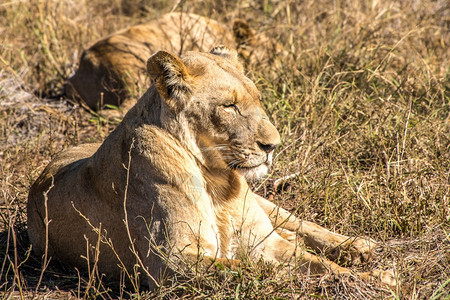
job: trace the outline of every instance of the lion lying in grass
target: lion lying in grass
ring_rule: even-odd
[[[96,110],[102,109],[106,105],[119,106],[124,113],[135,103],[135,98],[140,88],[148,86],[148,78],[145,67],[146,60],[159,48],[180,55],[186,51],[209,51],[213,46],[221,44],[231,48],[238,49],[240,56],[246,60],[258,61],[268,63],[266,50],[275,55],[282,49],[277,43],[270,40],[263,34],[256,34],[246,23],[240,20],[235,20],[232,30],[220,23],[207,17],[186,13],[168,13],[157,19],[145,24],[135,26],[115,33],[110,36],[100,40],[83,52],[77,71],[69,78],[65,88],[65,94],[70,98],[84,101],[91,109]]]
[[[330,271],[342,274],[351,271],[331,261],[307,252],[296,243],[296,235],[303,240],[305,245],[321,253],[331,250],[333,260],[346,252],[349,262],[369,257],[375,245],[372,241],[335,234],[311,222],[302,222],[281,208],[255,194],[250,190],[246,180],[263,177],[271,165],[274,148],[281,142],[279,134],[261,107],[260,94],[251,80],[244,76],[236,51],[217,46],[210,53],[188,52],[181,58],[164,51],[158,52],[148,60],[147,70],[154,83],[102,144],[85,144],[60,153],[46,168],[30,189],[28,205],[28,233],[35,252],[41,255],[48,251],[48,255],[80,269],[97,267],[100,272],[118,278],[123,271],[135,284],[145,284],[152,287],[181,267],[199,263],[204,266],[219,263],[235,269],[243,256],[255,260],[262,259],[277,264],[296,264],[302,272],[322,273]],[[390,272],[374,272],[358,274],[366,280],[379,275],[384,282],[393,284]],[[137,278],[136,273],[145,274]]]

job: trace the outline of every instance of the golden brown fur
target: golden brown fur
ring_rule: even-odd
[[[333,233],[310,222],[301,222],[286,211],[253,193],[249,188],[246,179],[264,176],[271,163],[274,149],[280,141],[280,136],[268,119],[260,104],[260,94],[251,80],[244,76],[236,52],[218,46],[210,53],[187,52],[182,59],[162,50],[148,59],[147,70],[154,83],[102,144],[87,144],[62,152],[47,167],[31,188],[28,203],[28,232],[35,252],[42,255],[48,245],[49,255],[77,268],[86,269],[88,265],[86,257],[94,257],[99,250],[98,271],[118,278],[122,269],[132,278],[137,270],[149,286],[159,283],[167,270],[176,271],[181,266],[199,261],[204,264],[217,261],[235,268],[243,255],[256,260],[260,258],[276,264],[298,263],[301,271],[349,273],[349,270],[323,258],[310,254],[296,244],[296,234],[304,238],[304,243],[318,252],[332,251],[332,259],[348,251],[350,261],[369,256],[374,246],[371,240],[353,239]],[[389,283],[389,273],[375,272]],[[46,216],[48,216],[48,240],[46,240]],[[370,274],[360,274],[363,278],[370,279]]]
[[[252,29],[242,20],[235,20],[232,30],[218,22],[209,18],[189,13],[168,13],[157,19],[145,24],[135,26],[115,33],[94,43],[93,45],[83,52],[77,71],[69,78],[64,90],[68,97],[84,101],[92,110],[98,110],[108,104],[121,107],[122,112],[126,112],[135,102],[134,99],[140,88],[148,86],[149,82],[145,67],[146,60],[157,50],[162,49],[180,55],[187,51],[208,51],[214,46],[221,44],[231,48],[239,48],[242,58],[257,61],[262,61],[266,50],[273,50],[276,44],[262,34],[256,35]],[[258,41],[258,46],[254,44]]]

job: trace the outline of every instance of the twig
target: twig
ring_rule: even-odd
[[[173,6],[170,11],[171,13],[175,11],[179,5],[184,1],[182,0],[178,0]]]
[[[49,259],[48,261],[48,239],[49,239],[48,235],[48,231],[49,223],[52,221],[48,219],[48,194],[50,191],[54,186],[54,178],[52,175],[52,181],[51,185],[48,190],[43,193],[44,199],[45,219],[44,217],[45,233],[45,248],[43,264],[38,283],[35,289],[35,293],[37,293],[42,281],[43,275],[50,261]]]
[[[400,158],[401,159],[403,159],[405,147],[407,133],[408,127],[409,122],[412,108],[412,101],[410,98],[409,103],[409,105],[407,118],[405,124],[404,132],[403,136],[402,147]]]
[[[286,176],[284,176],[274,181],[273,187],[274,185],[274,190],[277,190],[278,186],[284,182],[288,180],[296,177],[300,175],[301,173],[300,171]]]
[[[128,154],[128,165],[123,167],[126,169],[127,173],[126,180],[126,184],[124,194],[123,209],[124,207],[124,215],[125,219],[123,220],[124,222],[131,247],[132,252],[135,256],[138,261],[139,264],[148,277],[151,278],[154,283],[158,288],[159,286],[158,282],[155,279],[148,271],[145,267],[136,250],[135,251],[134,243],[129,228],[127,209],[126,206],[127,202],[127,198],[129,183],[130,174],[131,160],[131,152],[134,146],[134,138],[131,143],[130,148]],[[139,287],[136,281],[136,284],[135,289],[139,290],[138,289]]]
[[[99,250],[101,238],[101,229],[102,225],[100,222],[98,230],[98,237],[95,250],[94,264],[90,273],[89,274],[89,280],[87,285],[85,294],[87,294],[92,285],[92,283],[94,280],[94,276],[98,267],[98,263],[99,255],[100,251]]]
[[[9,225],[8,228],[7,240],[5,252],[5,255],[0,272],[0,282],[3,282],[1,281],[5,265],[8,258],[9,247],[10,245],[10,241],[11,235],[10,237],[11,229]]]
[[[13,265],[14,271],[14,275],[15,280],[13,281],[17,281],[17,286],[18,286],[21,299],[24,299],[23,292],[20,280],[20,275],[18,267],[18,260],[17,243],[17,239],[14,227],[15,219],[17,214],[18,208],[16,205],[16,209],[14,213],[13,219],[10,226],[11,226],[12,237],[13,241],[14,249],[14,261]]]
[[[111,239],[107,239],[106,234],[103,241],[102,242],[106,244],[111,249],[118,260],[120,265],[123,269],[125,272],[127,276],[131,280],[131,276],[125,266],[125,265],[116,251],[114,247],[113,243]],[[93,226],[93,225],[90,221],[81,211],[76,208],[73,202],[72,201],[72,206],[77,213],[82,217],[93,231],[94,232],[98,234],[100,232],[97,227]],[[89,261],[88,253],[86,258],[85,256],[85,260],[86,259]],[[132,283],[133,284],[135,283],[131,281]]]

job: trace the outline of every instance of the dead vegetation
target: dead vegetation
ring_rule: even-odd
[[[0,6],[0,160],[1,180],[0,219],[0,292],[4,297],[99,298],[129,297],[134,298],[361,298],[443,299],[449,297],[450,277],[450,62],[449,43],[450,10],[445,1],[304,1],[300,4],[292,1],[156,1],[128,0],[114,1],[25,0],[3,2]],[[104,286],[100,277],[93,278],[52,261],[42,274],[43,259],[32,255],[27,237],[25,206],[29,187],[54,154],[65,148],[84,142],[101,141],[115,125],[91,114],[59,96],[64,81],[74,69],[82,50],[97,39],[118,29],[144,22],[170,10],[195,12],[227,23],[238,16],[278,41],[289,55],[285,58],[276,57],[273,65],[253,65],[248,71],[263,93],[265,107],[283,137],[271,177],[255,186],[259,192],[305,219],[316,222],[334,231],[354,236],[366,236],[381,242],[374,261],[360,268],[366,270],[374,267],[395,270],[402,284],[393,290],[382,289],[373,284],[363,283],[354,278],[329,275],[320,277],[306,276],[293,270],[281,275],[271,265],[249,263],[238,272],[213,270],[205,274],[190,274],[186,280],[169,283],[151,295],[117,286]],[[299,174],[284,181],[273,188],[275,180],[295,173]]]

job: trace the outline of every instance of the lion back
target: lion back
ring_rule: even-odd
[[[209,18],[193,14],[175,13],[170,13],[148,23],[128,28],[98,41],[82,53],[78,69],[69,79],[65,87],[66,96],[83,102],[93,110],[100,110],[106,105],[120,106],[128,100],[133,102],[141,92],[149,86],[150,82],[146,73],[146,60],[158,50],[165,50],[180,55],[186,51],[196,50],[201,51],[209,51],[214,45],[223,44],[232,48],[236,48],[232,31],[220,23]]]

